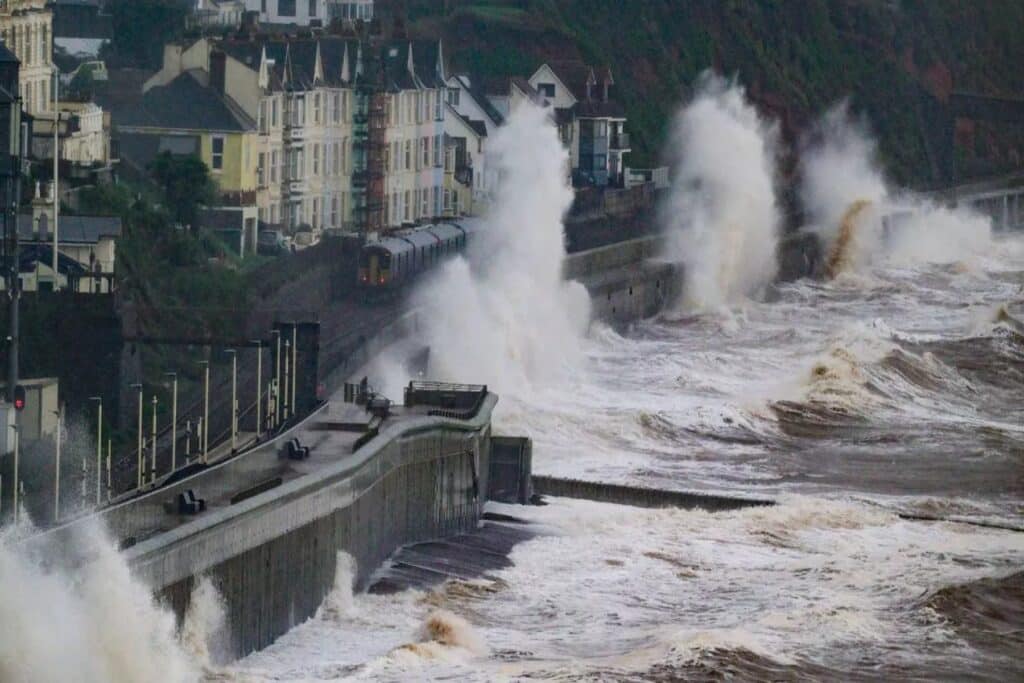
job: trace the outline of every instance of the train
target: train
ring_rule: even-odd
[[[448,222],[424,225],[395,232],[378,240],[368,242],[360,248],[357,273],[357,285],[366,292],[395,292],[423,273],[447,259],[464,252],[470,240],[480,228],[480,219],[463,219],[456,222]]]

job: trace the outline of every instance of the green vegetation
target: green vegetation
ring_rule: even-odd
[[[111,16],[113,25],[113,40],[103,57],[114,64],[142,68],[159,68],[162,61],[163,45],[183,32],[189,4],[178,0],[108,0],[105,9]]]
[[[177,156],[165,151],[154,159],[149,166],[150,173],[162,189],[166,206],[171,207],[175,221],[179,224],[194,228],[198,223],[198,210],[203,205],[209,205],[215,197],[216,189],[205,163],[195,155]]]
[[[988,173],[1019,164],[1024,155],[1024,127],[987,131],[963,150],[953,147],[952,116],[947,99],[951,90],[1017,98],[1024,96],[1024,41],[1019,34],[1024,23],[1024,4],[1014,0],[907,0],[899,3],[886,0],[652,0],[514,0],[466,1],[406,0],[412,35],[443,37],[454,67],[485,77],[528,75],[545,59],[581,58],[592,64],[612,66],[618,98],[627,106],[634,150],[630,163],[636,167],[659,163],[671,116],[701,72],[710,68],[739,78],[761,108],[781,120],[783,134],[791,143],[825,110],[845,97],[879,136],[882,159],[894,180],[919,184],[941,183],[949,178],[955,153],[962,153],[960,172]]]

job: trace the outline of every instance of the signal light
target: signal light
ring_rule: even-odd
[[[16,385],[14,390],[13,399],[14,408],[18,411],[24,410],[26,403],[26,393],[24,387],[20,385]]]

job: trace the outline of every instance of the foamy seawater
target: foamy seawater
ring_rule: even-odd
[[[918,266],[883,264],[829,281],[781,285],[763,302],[710,314],[662,317],[621,334],[597,327],[586,341],[586,366],[568,383],[519,396],[503,395],[497,421],[501,431],[533,436],[535,469],[540,473],[675,489],[691,489],[777,497],[779,506],[724,513],[642,509],[555,499],[546,507],[495,506],[528,522],[539,534],[513,549],[513,566],[477,580],[388,596],[356,595],[217,676],[241,680],[672,680],[687,678],[891,680],[908,677],[1005,680],[1022,677],[1020,622],[1024,615],[1024,533],[1008,530],[1024,526],[1024,237],[998,238],[989,251],[968,262]],[[903,519],[898,513],[947,518],[936,523]]]

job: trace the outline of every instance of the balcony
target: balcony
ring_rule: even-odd
[[[630,141],[630,137],[628,133],[619,133],[611,136],[609,145],[609,149],[616,150],[627,150],[631,149]]]

